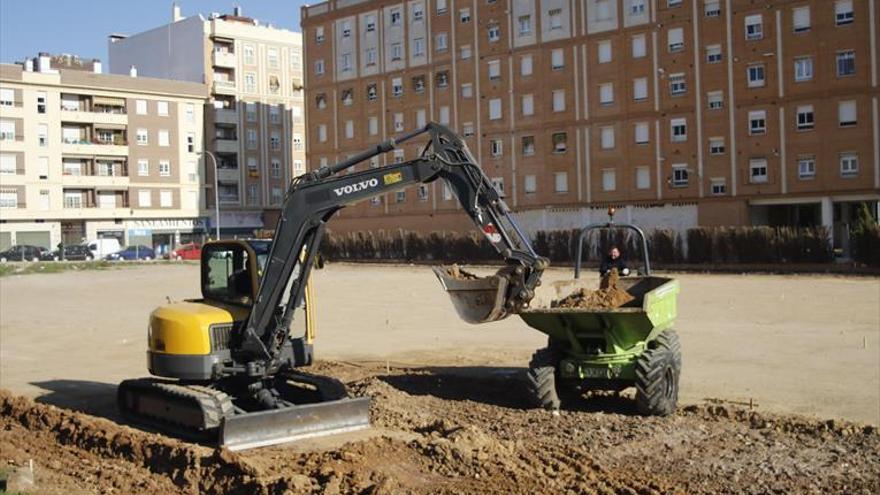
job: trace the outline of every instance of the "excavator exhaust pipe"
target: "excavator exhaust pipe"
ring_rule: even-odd
[[[460,318],[468,323],[477,324],[501,320],[509,314],[505,307],[507,290],[509,281],[505,273],[506,269],[501,269],[494,275],[486,277],[480,277],[462,270],[456,265],[449,266],[437,266],[432,269],[449,295],[452,303]]]

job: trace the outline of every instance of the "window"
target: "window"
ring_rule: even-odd
[[[160,160],[158,165],[159,175],[162,177],[171,177],[171,170],[170,161],[166,160]]]
[[[390,12],[390,17],[391,25],[394,26],[399,26],[401,23],[401,13],[399,8],[392,8]]]
[[[138,145],[147,145],[149,140],[148,139],[148,133],[147,129],[137,129],[136,134],[136,141]]]
[[[534,136],[523,136],[521,140],[522,152],[522,156],[531,156],[535,154],[535,141]]]
[[[682,4],[682,0],[667,0],[667,6],[670,7],[676,7],[681,5]]]
[[[677,118],[675,119],[671,119],[670,124],[670,130],[671,134],[670,139],[674,142],[683,142],[687,140],[687,123],[685,118]]]
[[[50,194],[49,190],[40,190],[40,210],[50,210]]]
[[[792,10],[793,31],[796,33],[801,33],[809,31],[811,27],[810,6],[804,6],[802,7],[797,7]]]
[[[684,37],[683,28],[679,27],[670,29],[667,34],[668,38],[668,52],[678,52],[684,50]]]
[[[321,142],[326,142],[327,140],[327,126],[324,124],[319,124],[317,129],[318,131],[318,141]]]
[[[344,106],[349,106],[353,104],[353,89],[349,88],[341,90],[341,99]]]
[[[47,96],[46,92],[37,92],[36,102],[37,100],[37,113],[42,114],[46,114],[46,106]]]
[[[814,111],[812,105],[803,105],[797,107],[796,120],[796,125],[798,130],[809,130],[814,128]]]
[[[168,208],[172,207],[172,192],[168,190],[160,190],[160,207]]]
[[[168,130],[158,130],[158,145],[164,147],[170,146],[170,134]]]
[[[500,80],[501,76],[501,65],[500,60],[492,60],[488,62],[488,76],[490,80]]]
[[[499,139],[493,139],[490,143],[490,147],[491,155],[496,158],[503,156],[503,141]]]
[[[748,86],[750,88],[761,87],[765,86],[765,69],[764,64],[753,64],[748,66],[747,70]]]
[[[418,109],[416,112],[416,129],[420,129],[426,126],[427,122],[426,121],[426,111],[423,109]]]
[[[687,187],[689,180],[689,173],[686,164],[672,164],[672,187]]]
[[[462,45],[460,48],[460,58],[463,59],[468,59],[471,57],[472,53],[471,49],[471,45],[467,44],[468,45]]]
[[[840,175],[845,178],[854,177],[858,175],[859,163],[859,158],[857,153],[850,152],[840,153]]]
[[[403,190],[401,191],[397,191],[395,195],[395,199],[396,203],[404,203],[406,200],[406,192],[407,191]]]
[[[49,157],[43,156],[38,157],[38,173],[39,179],[43,180],[47,180],[49,175]]]
[[[394,97],[398,97],[402,96],[404,88],[403,89],[402,78],[392,78],[392,94]]]
[[[532,24],[530,15],[524,15],[518,17],[518,21],[519,31],[518,29],[519,36],[523,36],[531,34],[532,30]]]
[[[558,193],[568,193],[568,187],[567,172],[556,172],[554,175],[554,179],[555,191]]]
[[[552,70],[563,70],[565,63],[564,58],[564,54],[563,49],[553,49],[551,52],[551,66]]]
[[[256,122],[257,118],[257,108],[256,103],[252,102],[248,102],[245,104],[246,114],[246,120],[249,122]]]
[[[500,40],[500,28],[499,24],[490,24],[487,29],[489,42],[496,42]]]
[[[441,124],[448,125],[450,122],[450,107],[445,105],[439,107],[439,114],[438,119]]]
[[[350,53],[343,53],[341,63],[341,72],[347,72],[352,70],[352,58]]]
[[[376,20],[375,16],[371,15],[367,15],[365,18],[365,31],[368,32],[374,32],[376,28]]]
[[[650,142],[649,133],[649,124],[646,122],[639,122],[634,125],[634,136],[636,144],[646,144]]]
[[[606,169],[602,171],[602,191],[614,191],[616,188],[616,171],[612,169]]]
[[[395,132],[402,132],[404,129],[404,117],[403,113],[398,113],[393,114],[393,123]]]
[[[726,178],[712,178],[710,180],[711,194],[715,196],[720,196],[726,194]]]
[[[378,117],[374,116],[368,117],[368,131],[369,135],[377,135],[379,131],[378,130]]]
[[[636,188],[640,190],[645,190],[650,188],[651,180],[651,173],[649,167],[643,166],[636,168]]]
[[[521,97],[521,107],[523,116],[530,116],[534,114],[534,99],[532,94],[528,94]]]
[[[813,60],[811,56],[804,56],[802,57],[798,57],[794,59],[794,77],[796,82],[810,81],[813,77]]]
[[[721,11],[720,0],[705,0],[704,5],[704,15],[707,17],[720,17]]]
[[[271,202],[276,205],[282,203],[282,188],[275,186],[273,186],[271,192]]]
[[[471,98],[473,95],[473,87],[472,83],[464,83],[461,87],[461,94],[463,98]]]
[[[448,41],[447,43],[448,38],[446,32],[442,32],[435,35],[435,50],[439,52],[445,52],[448,48]]]
[[[279,151],[281,147],[280,146],[280,133],[277,131],[271,131],[269,140],[269,144],[270,150],[275,151]]]
[[[354,124],[352,120],[346,120],[344,124],[344,134],[346,139],[352,139],[354,136]]]
[[[838,77],[842,77],[854,75],[856,73],[855,58],[855,52],[851,50],[838,52],[836,57],[837,75]]]
[[[63,159],[62,164],[63,170],[62,168],[63,175],[72,176],[81,176],[83,168],[83,161],[79,159]]]
[[[598,47],[598,61],[601,65],[601,63],[610,63],[612,60],[612,44],[610,40],[604,40],[599,42]]]
[[[633,58],[641,58],[645,57],[647,53],[646,48],[646,36],[643,34],[637,34],[632,37],[631,49]]]
[[[612,0],[596,0],[596,20],[600,22],[610,21],[613,19],[612,8],[616,9],[616,5],[612,6]]]
[[[40,147],[48,147],[48,124],[38,124],[38,143]],[[14,135],[14,125],[12,128],[13,137]]]
[[[684,73],[679,73],[675,74],[669,74],[669,84],[670,94],[673,96],[677,96],[686,94],[687,90],[685,75]]]
[[[797,158],[798,176],[800,180],[807,180],[815,178],[816,173],[815,160],[815,155],[804,155]]]
[[[423,184],[420,184],[417,189],[417,194],[419,201],[420,201],[424,202],[428,200],[428,189],[427,185]]]
[[[191,103],[187,103],[185,107],[185,114],[187,122],[192,123],[196,122],[195,121],[195,105]]]
[[[615,130],[613,126],[606,126],[600,128],[600,144],[602,149],[604,150],[615,149]]]
[[[412,77],[413,90],[418,94],[424,93],[425,89],[425,78],[424,74],[419,76]]]
[[[317,59],[314,64],[314,71],[317,76],[319,76],[324,75],[325,71],[325,67],[324,60],[322,59]]]
[[[707,92],[708,108],[714,110],[718,110],[723,108],[723,103],[724,99],[722,91],[713,91],[708,93]]]
[[[324,93],[320,93],[316,95],[316,106],[318,109],[322,109],[326,108],[326,96]]]
[[[605,83],[600,85],[599,89],[600,97],[600,103],[603,105],[609,105],[613,104],[614,100],[614,92],[613,83]]]
[[[554,133],[552,136],[552,140],[554,147],[554,153],[562,153],[566,152],[567,148],[567,135],[564,131],[559,133]]]
[[[564,112],[566,107],[565,92],[564,90],[552,90],[552,108],[553,112]]]
[[[148,111],[147,108],[147,101],[145,100],[136,100],[136,114],[141,115],[146,115]]]
[[[839,123],[839,127],[851,127],[857,125],[857,108],[855,100],[840,101],[838,105]]]
[[[157,104],[157,114],[160,116],[168,116],[169,114],[169,109],[168,102],[166,101],[158,101]]]
[[[138,160],[137,164],[138,176],[149,176],[149,161],[144,159],[140,159],[142,160]]]
[[[425,55],[425,43],[424,38],[420,37],[413,40],[413,57],[420,57]]]
[[[635,101],[645,101],[648,97],[648,82],[647,78],[638,78],[633,81],[633,97]]]
[[[436,74],[435,78],[436,86],[439,88],[447,88],[448,86],[449,76],[447,71],[441,71]]]
[[[436,0],[436,14],[439,15],[445,14],[447,11],[447,1],[445,0]]]
[[[462,23],[466,23],[470,22],[471,18],[470,9],[468,8],[464,8],[459,11],[460,21]]]
[[[525,55],[520,58],[520,72],[521,76],[528,76],[532,75],[533,71],[532,56],[530,55]]]
[[[16,155],[10,154],[0,154],[0,175],[15,175],[17,172],[17,162]]]
[[[646,9],[645,0],[630,0],[630,15],[639,15],[644,13]]]
[[[248,128],[246,132],[246,144],[247,148],[252,150],[257,149],[257,140],[258,142],[257,134],[257,130]]]
[[[141,207],[151,207],[151,190],[138,190],[138,205]],[[68,197],[67,199],[67,195],[71,193],[65,193],[65,207],[67,207]]]
[[[720,155],[725,153],[725,141],[724,137],[709,137],[709,153],[712,155]]]
[[[292,135],[292,141],[294,150],[298,151],[302,151],[304,149],[304,145],[303,136],[297,132]]]
[[[759,40],[763,38],[763,22],[761,13],[754,15],[750,15],[745,17],[745,35],[747,40]]]
[[[760,135],[766,133],[766,112],[762,110],[748,112],[749,124],[749,135]]]
[[[489,120],[498,120],[502,118],[502,114],[501,99],[498,98],[494,99],[489,99]]]
[[[280,110],[278,105],[269,105],[269,119],[270,123],[276,124],[280,123]],[[298,111],[299,107],[292,107],[291,111],[295,114]]]
[[[767,160],[764,158],[751,158],[749,161],[749,177],[751,183],[764,183],[768,182],[768,171]]]
[[[524,192],[527,194],[532,194],[536,192],[536,175],[525,175],[524,178]]]
[[[707,63],[711,64],[720,63],[722,60],[722,49],[720,44],[706,46],[706,57]]]
[[[835,4],[835,21],[837,26],[852,24],[854,20],[853,4],[852,0],[837,0]]]
[[[244,63],[248,65],[255,65],[256,62],[255,51],[254,47],[251,45],[244,45]]]
[[[377,85],[375,84],[371,84],[367,86],[367,100],[370,101],[374,101],[378,99],[378,94]]]
[[[558,9],[552,9],[548,11],[549,25],[551,30],[562,29],[562,10],[557,8]]]
[[[276,158],[271,159],[270,173],[272,178],[281,178],[281,168],[280,161]]]
[[[341,29],[342,37],[345,38],[349,38],[351,35],[351,26],[350,21],[345,20],[341,24]],[[276,54],[276,59],[277,57],[277,52]]]
[[[403,163],[405,158],[405,154],[403,149],[397,149],[393,152],[394,156],[394,160],[393,158],[394,163]]]
[[[398,61],[402,59],[403,55],[403,48],[401,43],[397,42],[392,44],[391,49],[392,61]]]
[[[9,88],[0,88],[0,106],[14,106],[14,90]]]

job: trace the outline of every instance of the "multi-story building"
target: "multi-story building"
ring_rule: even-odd
[[[65,64],[69,68],[53,69],[51,57],[42,53],[37,59],[14,65],[0,64],[0,250],[12,244],[31,244],[53,249],[59,242],[73,244],[104,237],[115,237],[123,244],[146,244],[163,250],[202,235],[205,229],[200,215],[199,158],[203,136],[203,106],[208,91],[204,84],[118,75],[102,74],[100,61],[89,61],[88,66]]]
[[[206,147],[216,158],[218,173],[217,179],[222,233],[227,235],[252,233],[254,229],[274,227],[279,206],[290,180],[305,171],[305,125],[303,107],[301,35],[244,17],[238,7],[233,15],[212,14],[206,19],[199,15],[183,18],[178,7],[174,5],[171,23],[131,36],[111,35],[109,42],[109,68],[111,73],[127,73],[133,68],[145,76],[207,83],[210,93],[205,118]],[[214,169],[208,160],[204,174],[205,217],[213,230],[214,221]]]
[[[616,205],[626,219],[649,226],[675,227],[764,224],[825,225],[834,229],[837,244],[843,244],[853,203],[880,199],[880,135],[878,131],[878,33],[880,17],[876,0],[407,0],[332,0],[300,9],[305,40],[309,168],[331,162],[431,120],[447,124],[460,133],[528,230],[571,228],[604,217],[607,206]],[[336,230],[408,228],[422,230],[458,229],[468,226],[448,190],[435,183],[350,208],[333,224]],[[383,161],[412,158],[420,150],[415,143]]]

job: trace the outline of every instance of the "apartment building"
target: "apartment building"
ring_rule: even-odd
[[[126,74],[133,68],[145,76],[207,83],[210,93],[205,115],[206,148],[216,159],[222,235],[249,234],[256,229],[275,227],[279,207],[291,178],[305,172],[305,124],[303,107],[302,44],[301,34],[267,25],[244,15],[239,7],[230,15],[211,14],[207,19],[199,15],[183,18],[178,7],[174,5],[171,23],[134,35],[111,35],[109,42],[109,68],[112,73]],[[211,230],[216,219],[213,214],[215,177],[213,163],[209,159],[203,174],[204,208]]]
[[[853,203],[880,199],[880,136],[878,132],[877,33],[880,28],[876,0],[407,0],[332,0],[301,9],[306,61],[307,161],[310,169],[334,161],[431,120],[446,124],[462,134],[488,176],[505,195],[527,230],[573,228],[604,217],[607,206],[619,207],[621,217],[644,225],[682,229],[699,225],[825,225],[835,230],[835,243],[844,245]],[[448,189],[437,183],[346,209],[334,225],[335,230],[397,229],[434,230],[468,228]],[[414,144],[372,165],[415,157],[420,145]]]
[[[203,106],[208,91],[204,84],[118,75],[103,74],[98,60],[55,70],[50,55],[44,54],[20,64],[0,64],[0,250],[17,243],[53,248],[60,242],[72,244],[104,237],[115,237],[122,243],[155,246],[162,251],[203,235],[204,225],[200,214],[199,157],[203,140]]]

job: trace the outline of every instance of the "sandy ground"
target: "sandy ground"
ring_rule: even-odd
[[[816,276],[702,275],[682,274],[677,329],[683,343],[684,365],[680,398],[684,404],[713,399],[753,404],[759,410],[880,424],[880,283],[877,279]],[[146,318],[153,307],[198,294],[198,266],[186,264],[99,271],[5,277],[0,282],[0,387],[31,396],[42,396],[44,401],[112,416],[114,383],[126,378],[145,375]],[[523,367],[534,350],[544,344],[545,338],[515,317],[495,323],[475,326],[460,322],[429,268],[422,266],[368,266],[333,264],[313,276],[317,295],[317,359],[415,365]],[[568,277],[570,272],[553,268],[544,278],[549,281]]]

